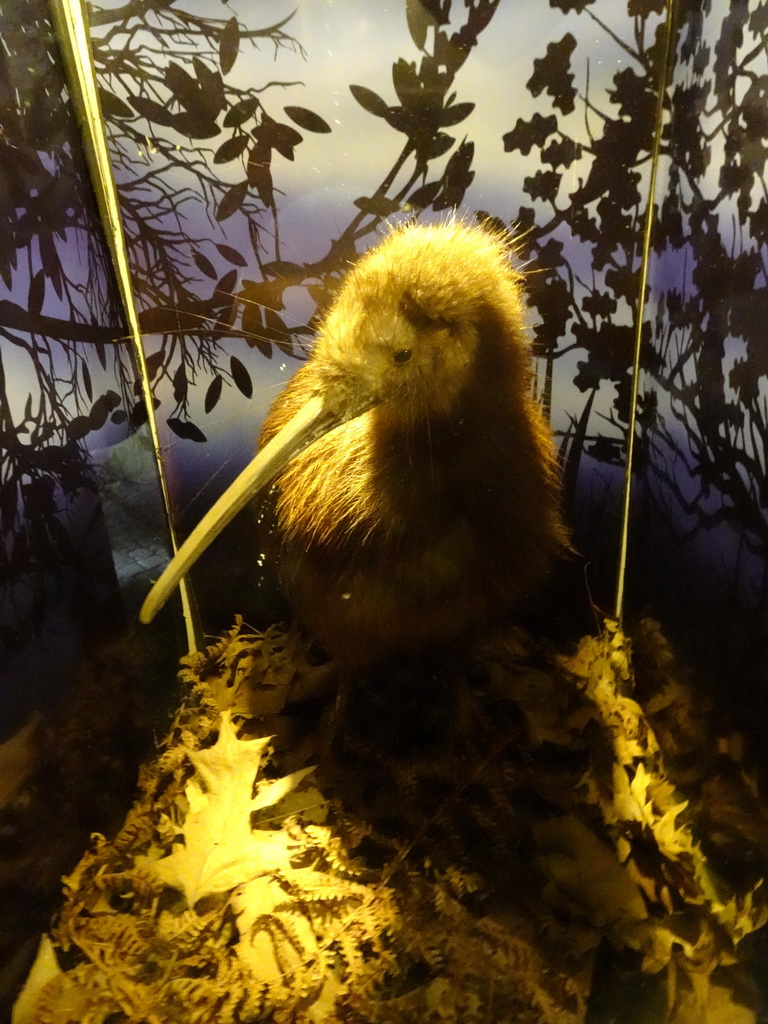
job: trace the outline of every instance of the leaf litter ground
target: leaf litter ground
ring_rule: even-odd
[[[768,821],[734,738],[718,734],[710,705],[693,691],[654,622],[640,622],[631,640],[611,620],[567,657],[544,650],[522,631],[512,631],[459,665],[413,665],[364,680],[340,679],[334,665],[313,665],[306,642],[277,626],[259,635],[238,622],[222,640],[181,663],[186,694],[158,756],[141,769],[138,799],[112,842],[98,835],[64,885],[64,902],[15,1007],[14,1024],[254,1022],[477,1022],[559,1024],[601,1021],[600,1006],[631,991],[631,1009],[621,1019],[672,1024],[756,1024],[764,1009],[755,979],[756,934],[768,918],[762,866],[768,853]]]

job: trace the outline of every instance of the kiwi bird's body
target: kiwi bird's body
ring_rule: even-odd
[[[455,223],[396,229],[350,271],[322,325],[312,355],[271,406],[259,444],[266,445],[312,396],[323,393],[342,420],[293,458],[276,478],[274,551],[281,582],[301,622],[337,658],[354,666],[465,641],[507,622],[513,609],[534,589],[565,540],[558,509],[558,472],[550,431],[530,393],[530,358],[526,341],[520,276],[510,267],[508,247],[501,238],[481,228]]]

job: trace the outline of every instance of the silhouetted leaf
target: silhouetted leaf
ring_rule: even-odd
[[[286,106],[283,111],[298,125],[305,130],[317,133],[328,133],[332,130],[326,121],[317,114],[306,108],[298,106]]]
[[[239,127],[253,116],[259,108],[260,104],[259,100],[254,97],[247,97],[231,107],[225,116],[223,121],[224,127]]]
[[[442,184],[439,180],[425,183],[413,192],[407,201],[410,206],[421,209],[428,207],[433,201],[440,191]]]
[[[260,250],[259,233],[259,228],[257,223],[253,219],[249,218],[247,223],[249,236],[251,242],[252,250],[256,255]]]
[[[611,316],[616,312],[618,304],[614,297],[608,293],[604,292],[594,291],[592,294],[585,297],[581,304],[584,311],[594,316],[607,317]]]
[[[285,260],[275,260],[262,264],[262,271],[265,277],[294,281],[300,280],[303,275],[302,269],[298,264]],[[272,307],[278,306],[278,297],[274,282],[263,282],[262,287],[268,290],[271,297],[274,301],[264,301],[263,304]],[[279,308],[282,308],[282,302],[279,300]]]
[[[252,383],[249,373],[241,361],[233,355],[230,359],[230,370],[234,382],[237,387],[246,398],[251,398],[253,390]]]
[[[158,333],[169,333],[176,332],[179,328],[179,317],[177,311],[169,308],[153,307],[139,312],[139,325],[142,332],[147,334]]]
[[[132,428],[137,429],[146,423],[148,419],[146,407],[143,399],[139,399],[132,407],[129,414],[129,421]]]
[[[214,155],[214,164],[226,163],[239,157],[249,145],[249,136],[242,134],[231,138],[227,140],[219,147]]]
[[[84,390],[89,401],[93,401],[92,386],[92,382],[90,372],[87,364],[84,360],[81,364],[81,372]]]
[[[194,77],[177,63],[172,60],[165,70],[165,84],[177,100],[188,109],[196,106],[200,95],[200,86]]]
[[[204,410],[207,415],[213,410],[218,403],[222,393],[223,381],[219,375],[215,375],[207,389],[204,401]]]
[[[406,16],[409,32],[417,48],[423,51],[425,48],[428,29],[435,26],[435,20],[433,16],[419,0],[406,0]]]
[[[380,194],[377,194],[372,197],[360,197],[354,200],[354,205],[365,214],[384,218],[399,211],[400,207],[397,201]]]
[[[219,57],[222,73],[226,75],[231,71],[237,58],[239,52],[240,38],[240,31],[237,18],[233,16],[228,21],[222,31],[219,41]]]
[[[505,153],[518,149],[523,155],[528,155],[534,145],[541,148],[549,136],[557,131],[558,123],[555,114],[544,117],[536,112],[530,120],[518,119],[514,128],[503,136],[504,148]]]
[[[146,357],[147,376],[150,381],[154,380],[155,377],[163,362],[163,354],[162,350],[159,350]]]
[[[205,255],[198,251],[193,252],[193,259],[197,267],[206,276],[215,280],[218,276],[215,268]]]
[[[264,313],[264,307],[274,310],[283,308],[282,293],[286,283],[281,280],[256,282],[245,281],[241,297],[243,306],[242,317],[242,330],[248,337],[248,344],[252,346],[252,338],[263,339],[266,331]],[[271,357],[271,347],[265,354]],[[259,348],[264,351],[257,342]]]
[[[752,33],[757,36],[764,34],[768,28],[768,4],[764,3],[754,7],[750,15],[749,26]]]
[[[81,415],[73,418],[67,425],[67,436],[70,441],[75,441],[80,440],[92,431],[91,421],[89,416]]]
[[[580,145],[569,138],[564,138],[560,140],[553,140],[542,150],[541,155],[542,162],[549,164],[554,168],[561,167],[567,168],[582,156],[582,149]]]
[[[759,201],[756,208],[752,213],[750,218],[751,230],[753,237],[762,244],[768,244],[768,200],[764,198]]]
[[[638,127],[630,122],[607,122],[602,138],[594,140],[593,149],[595,158],[592,162],[587,180],[572,196],[575,205],[582,206],[603,195],[611,195],[621,210],[631,209],[639,200],[637,171],[628,170],[620,176],[616,176],[616,155],[620,153],[624,167],[630,166],[637,160],[640,153],[649,151],[652,143],[649,133],[638,132]]]
[[[237,278],[238,274],[237,270],[233,269],[223,275],[217,284],[213,294],[213,299],[215,303],[220,304],[228,302],[232,298],[237,282]]]
[[[223,304],[216,319],[215,330],[221,333],[230,332],[236,320],[240,306],[238,297],[234,295],[227,304]]]
[[[138,113],[149,121],[161,126],[168,127],[173,125],[175,115],[164,106],[157,102],[149,98],[143,97],[130,97],[130,103]]]
[[[753,173],[749,167],[733,163],[724,163],[720,170],[719,183],[721,188],[726,195],[731,195],[745,188],[751,188],[754,177]]]
[[[100,87],[99,94],[102,111],[106,118],[130,118],[134,116],[134,111],[121,99],[107,89]]]
[[[185,363],[182,360],[179,364],[173,376],[173,394],[174,400],[178,403],[183,402],[186,398],[188,391],[188,382]]]
[[[627,12],[630,17],[635,17],[646,18],[652,14],[664,14],[667,0],[628,0]]]
[[[28,309],[33,316],[38,316],[41,312],[44,300],[46,281],[46,275],[44,269],[39,269],[33,276],[30,282],[28,297]]]
[[[550,0],[550,6],[555,9],[558,9],[566,13],[573,11],[580,13],[587,7],[596,1],[594,0]]]
[[[504,240],[511,242],[515,240],[515,234],[502,219],[484,210],[477,210],[475,214],[476,223],[484,229]]]
[[[357,102],[367,111],[375,116],[387,119],[390,112],[389,106],[374,92],[366,87],[358,85],[352,84],[349,88]]]
[[[532,273],[528,278],[527,285],[532,304],[541,312],[546,314],[542,321],[534,326],[534,341],[533,350],[535,355],[545,355],[556,350],[558,340],[565,332],[571,318],[572,298],[567,284],[562,278],[555,276],[548,280],[541,274]]]
[[[609,92],[610,99],[618,105],[620,115],[638,124],[640,132],[651,132],[653,128],[656,112],[657,100],[653,86],[646,76],[641,76],[632,68],[626,68],[614,76],[614,89]]]
[[[255,348],[264,356],[270,360],[273,356],[273,347],[272,343],[264,339],[260,333],[253,333],[246,339],[247,343],[250,348]],[[259,328],[263,331],[263,327]]]
[[[174,434],[183,439],[192,441],[198,443],[204,443],[207,439],[205,434],[195,425],[188,421],[184,421],[175,417],[169,417],[167,421],[168,426]]]
[[[216,247],[220,254],[229,262],[237,266],[243,267],[247,267],[247,259],[237,250],[230,246],[223,243],[216,243]]]
[[[256,189],[260,200],[267,208],[274,205],[274,194],[272,176],[268,156],[264,156],[264,148],[257,145],[250,151],[247,167],[247,184]]]
[[[610,268],[606,271],[605,278],[606,285],[612,290],[614,294],[625,298],[632,308],[637,301],[638,293],[638,272],[625,266],[620,268]]]
[[[433,209],[438,210],[458,207],[463,201],[466,190],[471,184],[475,176],[471,168],[474,152],[474,143],[464,140],[451,156],[446,166],[440,196],[433,202]]]
[[[420,148],[419,156],[424,160],[436,159],[448,152],[455,143],[455,138],[440,132],[432,137],[425,140]]]
[[[120,403],[119,395],[112,391],[107,391],[104,395],[100,396],[93,405],[89,415],[89,419],[92,430],[97,430],[104,426],[109,415]]]
[[[720,108],[726,111],[732,102],[731,85],[732,70],[738,61],[738,49],[743,39],[743,29],[749,14],[749,5],[743,1],[731,3],[727,16],[723,18],[720,36],[715,46],[714,77],[714,87]]]
[[[263,314],[258,296],[252,294],[254,282],[245,282],[245,288],[242,294],[243,303],[241,324],[243,333],[248,337],[249,345],[251,337],[260,336],[263,329]]]
[[[240,209],[245,199],[248,189],[248,182],[244,181],[231,186],[225,193],[219,203],[215,213],[217,221],[222,222],[230,217]]]
[[[192,139],[206,139],[214,137],[219,134],[221,130],[215,122],[199,112],[195,111],[183,111],[173,116],[172,126],[180,133]]]
[[[257,141],[274,149],[287,159],[294,160],[294,149],[303,139],[300,133],[289,125],[265,118],[259,127],[252,133]]]
[[[445,108],[442,113],[440,119],[440,127],[449,127],[457,124],[468,117],[475,108],[475,104],[471,102],[463,102]]]
[[[535,175],[524,178],[523,189],[532,199],[539,199],[553,203],[557,197],[561,175],[554,171],[537,171]]]
[[[405,109],[423,106],[426,94],[423,83],[418,73],[414,62],[408,62],[401,58],[393,64],[392,73],[393,84],[399,101]]]
[[[197,54],[193,59],[193,64],[198,84],[198,97],[195,103],[196,108],[208,119],[215,120],[224,108],[226,102],[223,79],[219,71],[209,67]]]
[[[615,465],[624,468],[626,461],[624,454],[624,442],[612,438],[604,437],[598,437],[597,439],[585,447],[586,453],[591,457],[601,462]]]
[[[264,321],[264,337],[279,344],[284,342],[289,336],[288,330],[284,322],[275,310],[268,307],[263,307]]]
[[[63,277],[61,263],[52,234],[48,231],[43,231],[38,236],[38,243],[43,270],[49,282],[53,287],[59,299],[63,298]]]
[[[421,0],[422,4],[427,11],[435,20],[438,25],[447,25],[450,21],[450,13],[452,0]]]
[[[93,405],[89,414],[88,418],[91,430],[99,430],[105,424],[110,411],[108,404],[100,398]]]
[[[552,97],[553,105],[567,115],[574,110],[574,100],[577,92],[573,86],[573,75],[570,71],[570,57],[576,45],[576,41],[571,33],[566,33],[560,41],[548,45],[545,57],[534,59],[534,72],[526,85],[533,96],[537,96],[544,90]]]
[[[13,281],[13,271],[17,264],[16,248],[13,244],[12,238],[8,237],[3,237],[0,233],[0,277],[8,290],[12,289]],[[1,147],[9,149],[11,147]]]
[[[110,417],[111,422],[117,425],[121,424],[127,421],[128,415],[126,411],[122,409],[119,409],[112,413]]]
[[[562,470],[562,482],[565,493],[572,494],[576,492],[585,439],[595,397],[598,389],[594,388],[590,393],[579,418],[574,424],[573,432],[568,449],[567,458]]]

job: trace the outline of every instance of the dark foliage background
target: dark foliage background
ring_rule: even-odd
[[[660,184],[654,209],[653,246],[643,337],[630,570],[630,609],[659,615],[700,675],[736,704],[739,723],[765,721],[766,621],[766,350],[764,327],[768,278],[766,161],[768,62],[768,5],[762,2],[701,5],[683,0],[675,5],[673,56],[661,144]],[[551,99],[532,118],[519,120],[504,138],[505,148],[535,155],[542,167],[523,182],[534,205],[520,207],[517,222],[531,228],[527,245],[534,269],[532,299],[542,317],[536,340],[547,360],[557,360],[574,344],[580,352],[574,383],[585,399],[582,408],[571,410],[564,477],[582,550],[595,551],[593,524],[615,505],[590,490],[583,460],[620,465],[626,446],[594,419],[594,398],[607,382],[615,393],[609,419],[623,428],[628,419],[631,382],[632,326],[638,310],[643,176],[650,155],[656,84],[661,76],[663,1],[627,4],[629,32],[621,38],[634,63],[614,76],[609,108],[572,74],[578,52],[574,36],[567,32],[536,59],[528,88]],[[600,119],[586,144],[560,131],[561,118],[580,102]],[[591,157],[591,167],[576,189],[563,196],[563,169],[585,150]],[[589,2],[552,2],[565,12],[573,11],[609,32]],[[573,254],[586,245],[589,277],[580,276]]]
[[[13,728],[33,704],[56,693],[84,630],[116,613],[117,587],[98,497],[98,482],[88,452],[88,440],[110,428],[127,424],[135,377],[129,353],[119,341],[125,330],[114,298],[109,261],[80,151],[79,135],[66,95],[46,7],[36,0],[0,4],[3,37],[0,58],[0,368],[0,669],[2,676],[3,728]],[[41,648],[47,644],[48,666]]]
[[[91,10],[93,44],[158,413],[179,517],[191,500],[210,501],[248,457],[247,445],[218,465],[233,419],[250,414],[253,437],[273,385],[306,353],[315,324],[353,255],[372,242],[384,221],[410,216],[487,215],[519,234],[529,283],[538,389],[560,437],[567,508],[596,603],[610,609],[615,579],[642,242],[658,85],[664,75],[664,0],[550,0],[551,22],[518,74],[526,92],[508,88],[509,69],[497,68],[498,92],[471,91],[471,70],[512,22],[512,8],[498,0],[406,0],[401,14],[403,55],[391,59],[388,84],[378,73],[345,82],[372,154],[382,153],[376,178],[363,193],[351,189],[337,206],[335,231],[299,237],[290,207],[317,153],[338,151],[342,130],[331,116],[317,41],[290,7],[213,9],[159,0]],[[691,657],[711,666],[715,634],[703,600],[694,614],[680,614],[681,595],[708,585],[721,621],[718,672],[744,658],[758,666],[765,649],[766,363],[761,335],[766,291],[766,1],[677,2],[643,340],[630,606],[668,616]],[[141,427],[145,415],[113,302],[103,250],[93,243],[75,273],[65,247],[96,237],[95,221],[76,166],[70,114],[38,9],[27,0],[5,11],[7,45],[1,171],[4,176],[0,262],[3,353],[23,348],[34,373],[26,405],[3,404],[2,550],[6,601],[37,564],[71,558],[71,531],[62,522],[67,503],[98,486],[84,453]],[[479,116],[494,109],[496,169],[506,191],[489,188]],[[3,615],[7,638],[23,629],[30,605]],[[606,50],[619,55],[615,72],[601,67]],[[355,22],[350,19],[343,41],[354,48]]]

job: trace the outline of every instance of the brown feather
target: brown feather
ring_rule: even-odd
[[[395,654],[462,642],[503,623],[542,578],[553,556],[566,542],[558,511],[559,477],[550,430],[530,394],[530,358],[526,341],[520,276],[511,267],[507,242],[486,230],[456,223],[396,229],[352,269],[322,325],[313,354],[273,404],[259,440],[263,447],[314,393],[330,393],[339,407],[369,396],[381,403],[331,430],[294,459],[276,480],[276,553],[281,581],[300,619],[333,655],[351,664],[365,664]]]

